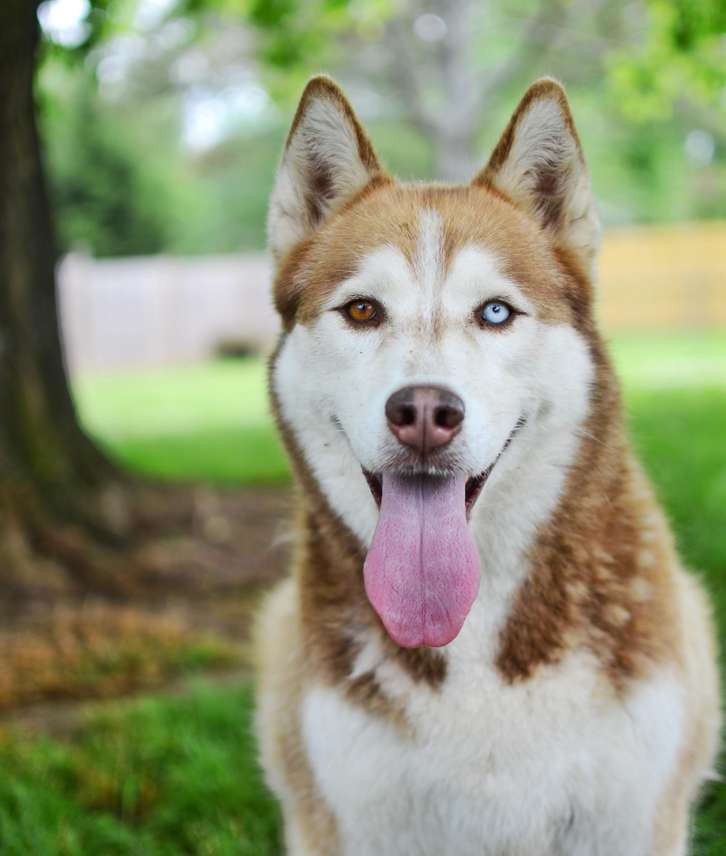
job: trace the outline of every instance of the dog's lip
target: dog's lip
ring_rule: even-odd
[[[503,454],[510,445],[515,435],[523,428],[527,421],[526,416],[522,415],[518,419],[504,444],[492,463],[481,472],[467,479],[465,490],[465,501],[467,517],[470,515],[471,511],[492,471]],[[380,508],[382,497],[382,477],[380,473],[373,473],[362,466],[362,470],[377,506]]]
[[[362,470],[377,506],[380,508],[382,497],[382,478],[380,474],[375,474],[362,467]]]

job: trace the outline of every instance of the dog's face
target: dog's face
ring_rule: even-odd
[[[279,264],[275,298],[287,329],[273,367],[273,391],[282,425],[332,507],[369,550],[365,568],[367,592],[390,634],[403,645],[444,645],[458,633],[479,584],[478,558],[467,526],[481,492],[516,471],[547,437],[577,429],[587,413],[591,358],[580,328],[590,323],[590,272],[599,235],[582,156],[562,90],[549,80],[534,85],[522,101],[486,169],[467,187],[399,185],[382,172],[370,145],[345,99],[331,81],[317,78],[305,92],[286,147],[271,204],[269,241]]]

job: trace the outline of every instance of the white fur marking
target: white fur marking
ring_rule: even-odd
[[[402,854],[476,856],[577,854],[581,856],[640,856],[650,851],[651,823],[662,781],[676,764],[683,712],[681,693],[672,675],[664,672],[643,684],[628,698],[627,709],[599,682],[597,670],[586,655],[573,655],[565,664],[523,685],[506,688],[482,658],[463,658],[460,667],[450,674],[441,694],[419,685],[413,688],[403,674],[397,688],[389,679],[387,691],[406,706],[413,736],[403,737],[391,726],[346,701],[333,689],[316,688],[307,695],[303,709],[303,737],[322,793],[337,815],[343,856],[398,856]]]

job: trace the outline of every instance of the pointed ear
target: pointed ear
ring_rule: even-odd
[[[593,274],[600,241],[600,226],[592,197],[589,176],[565,92],[559,83],[550,79],[543,79],[534,83],[524,95],[484,170],[474,180],[474,184],[489,186],[501,192],[536,218],[542,227],[552,231],[560,243],[574,253],[587,272]]]
[[[268,216],[268,240],[271,251],[278,261],[295,243],[308,236],[342,202],[366,185],[381,169],[372,146],[346,98],[333,80],[325,76],[317,76],[309,81],[303,93],[287,139],[271,197]]]

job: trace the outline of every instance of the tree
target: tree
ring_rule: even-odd
[[[67,554],[69,570],[79,578],[89,573],[88,558],[97,545],[110,544],[118,534],[99,497],[120,478],[113,465],[81,429],[69,389],[60,342],[54,272],[56,257],[46,183],[36,123],[33,84],[39,37],[36,15],[38,0],[6,0],[0,11],[0,565],[5,586],[14,584],[19,557],[39,553]],[[60,522],[75,529],[71,539],[55,528]],[[81,561],[82,546],[89,547]]]
[[[0,582],[4,594],[22,594],[26,587],[49,584],[48,574],[63,573],[73,586],[102,593],[122,593],[156,573],[152,559],[134,554],[134,536],[138,525],[155,531],[174,522],[189,522],[190,511],[183,495],[177,504],[164,492],[135,482],[119,471],[81,428],[70,391],[61,346],[55,284],[56,249],[46,177],[37,124],[34,86],[40,43],[37,14],[40,0],[6,0],[0,8]],[[99,39],[107,27],[106,0],[95,0],[90,7],[88,37],[81,52]]]
[[[647,0],[648,27],[644,38],[636,51],[615,50],[609,57],[609,72],[615,95],[622,102],[624,111],[637,120],[644,121],[670,113],[676,105],[685,105],[693,112],[705,107],[718,117],[720,103],[726,80],[726,56],[723,44],[723,35],[726,30],[726,5],[720,0]],[[710,122],[715,132],[723,138],[723,133],[717,119]]]
[[[58,329],[54,269],[56,259],[50,210],[35,118],[33,87],[35,57],[38,45],[37,0],[8,0],[0,14],[0,161],[2,180],[0,195],[0,271],[3,286],[0,292],[0,340],[3,349],[0,364],[0,460],[4,472],[16,477],[38,479],[47,486],[92,485],[111,471],[108,463],[79,427],[65,375]]]
[[[169,223],[173,215],[173,202],[165,175],[158,180],[149,167],[149,158],[141,157],[135,140],[129,140],[123,117],[119,117],[97,97],[97,87],[91,71],[83,67],[69,72],[58,81],[57,88],[64,87],[55,100],[45,97],[41,128],[44,139],[50,186],[51,205],[58,227],[56,236],[62,251],[88,247],[97,256],[145,255],[162,251],[168,247]]]

